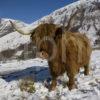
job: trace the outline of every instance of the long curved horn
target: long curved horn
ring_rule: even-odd
[[[34,30],[34,28],[27,26],[29,27],[20,28],[14,23],[10,20],[9,21],[14,29],[18,32],[24,35],[27,35],[31,34]]]

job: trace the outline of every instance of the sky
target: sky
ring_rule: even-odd
[[[65,6],[73,2],[78,1],[76,0],[0,0],[0,18],[9,18],[23,21],[27,23],[31,23],[41,18],[46,15],[47,15],[53,12],[53,11]]]

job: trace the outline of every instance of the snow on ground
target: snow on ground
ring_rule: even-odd
[[[37,58],[35,58],[33,61],[33,59],[21,61],[12,60],[14,61],[8,61],[7,63],[1,64],[0,65],[1,69],[0,67],[0,75],[2,75],[6,73],[6,74],[10,72],[20,71],[25,69],[28,68],[33,67],[31,66],[37,67],[38,65],[38,68],[35,69],[39,70],[39,65],[40,66],[45,66],[43,67],[47,66],[47,62],[48,61]]]
[[[58,84],[56,90],[51,92],[49,92],[47,88],[45,86],[43,81],[40,81],[35,82],[35,89],[36,89],[35,93],[28,93],[24,91],[20,91],[19,86],[19,80],[14,80],[14,76],[13,79],[10,81],[8,83],[6,79],[4,79],[0,78],[0,100],[100,100],[100,65],[100,50],[96,50],[92,52],[92,54],[90,64],[90,75],[88,76],[84,76],[83,71],[82,69],[78,76],[77,74],[77,79],[76,84],[77,82],[78,89],[74,89],[71,91],[69,91],[67,87],[65,89],[61,83],[63,82],[58,80]],[[9,67],[13,68],[13,69],[17,68],[15,69],[25,70],[26,68],[35,67],[37,66],[37,70],[34,71],[40,72],[35,74],[39,74],[41,75],[36,75],[41,78],[44,77],[44,80],[49,77],[49,73],[45,73],[45,70],[41,72],[40,73],[41,68],[40,70],[41,67],[48,68],[47,65],[47,61],[37,58],[35,59],[23,61],[13,61],[12,63],[10,62],[3,64],[0,65],[0,73],[2,72],[9,69]],[[8,69],[7,68],[8,65]]]
[[[9,49],[14,49],[20,46],[20,44],[22,44],[30,42],[30,37],[25,35],[22,35],[17,32],[14,32],[10,33],[8,35],[4,36],[1,38],[0,39],[1,43],[0,41],[0,51],[6,50]]]

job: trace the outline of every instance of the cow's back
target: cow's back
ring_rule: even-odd
[[[62,49],[63,55],[62,59],[63,58],[67,61],[65,61],[68,66],[70,65],[74,66],[72,65],[76,66],[74,65],[79,66],[80,66],[80,67],[85,65],[85,64],[89,62],[91,52],[91,48],[89,40],[86,36],[79,33],[71,33],[67,32],[69,33],[66,32],[62,37],[62,46],[63,44]]]

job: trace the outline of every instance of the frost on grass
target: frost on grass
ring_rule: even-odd
[[[25,91],[30,93],[34,93],[35,91],[34,81],[32,77],[29,77],[25,78],[21,80],[20,79],[19,87],[21,91]]]

